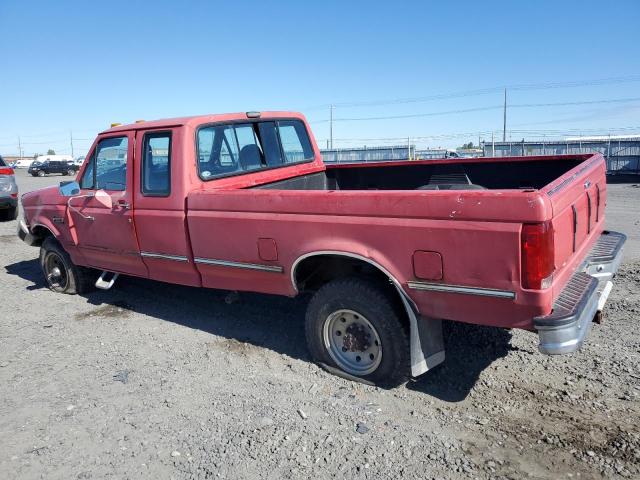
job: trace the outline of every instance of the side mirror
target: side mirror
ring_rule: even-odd
[[[113,202],[111,196],[103,190],[99,190],[95,192],[94,198],[99,204],[108,209],[111,209],[113,206]]]
[[[74,181],[65,181],[61,182],[58,189],[60,194],[65,197],[69,197],[79,195],[81,191],[78,182]]]

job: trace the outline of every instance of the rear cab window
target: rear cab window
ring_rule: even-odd
[[[206,125],[198,128],[196,143],[198,163],[198,172],[201,179],[205,181],[227,176],[287,166],[293,164],[313,161],[314,153],[307,131],[302,120],[272,120]]]

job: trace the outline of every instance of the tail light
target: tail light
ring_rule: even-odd
[[[527,224],[523,225],[521,236],[521,280],[523,288],[528,289],[544,289],[550,287],[553,279],[554,265],[554,251],[553,228],[550,221],[545,223]]]
[[[14,172],[12,168],[8,167],[0,167],[0,175],[14,175]]]

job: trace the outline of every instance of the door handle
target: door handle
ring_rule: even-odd
[[[125,210],[130,208],[130,204],[125,200],[121,199],[116,202],[116,206],[117,206]]]

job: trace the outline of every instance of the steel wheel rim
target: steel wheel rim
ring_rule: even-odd
[[[330,314],[325,321],[323,327],[323,338],[325,347],[332,358],[341,369],[352,375],[361,376],[374,372],[380,364],[382,359],[382,343],[377,331],[367,318],[355,311],[346,309],[340,309]]]
[[[45,262],[45,272],[47,280],[50,286],[57,287],[62,289],[66,288],[68,280],[67,270],[61,257],[55,253],[49,253]]]

